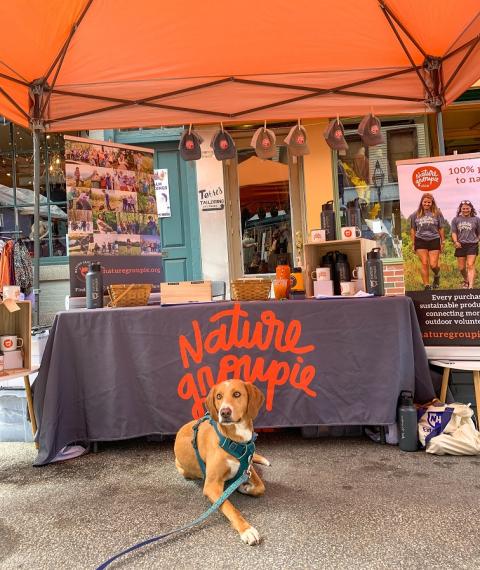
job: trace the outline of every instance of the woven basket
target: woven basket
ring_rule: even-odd
[[[236,301],[259,300],[268,300],[270,295],[271,287],[271,279],[240,279],[231,282],[230,287],[231,299]]]
[[[113,307],[142,306],[147,305],[151,290],[152,285],[148,284],[117,284],[108,286],[108,292],[111,300],[108,306]]]

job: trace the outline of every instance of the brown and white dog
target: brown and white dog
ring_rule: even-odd
[[[235,379],[225,381],[213,387],[206,398],[206,406],[222,435],[236,442],[249,442],[253,435],[253,422],[264,400],[263,394],[255,385]],[[230,454],[219,447],[219,438],[210,422],[206,421],[201,423],[198,429],[197,445],[199,453],[206,466],[205,482],[203,492],[213,504],[224,492],[224,483],[237,475],[240,462]],[[177,470],[187,479],[204,478],[192,444],[194,420],[183,426],[177,434],[174,447]],[[241,540],[248,545],[258,544],[260,540],[259,532],[248,523],[230,501],[226,500],[221,506],[220,509],[240,535]],[[238,490],[246,495],[259,496],[265,492],[265,485],[252,466],[249,480],[241,485]],[[269,466],[269,461],[258,454],[253,454],[253,462]]]

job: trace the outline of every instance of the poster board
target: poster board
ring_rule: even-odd
[[[402,242],[406,292],[414,302],[428,356],[454,358],[480,358],[480,276],[477,249],[480,232],[480,153],[433,157],[397,162],[402,222]],[[434,245],[437,234],[440,245]],[[435,206],[441,213],[434,213]]]
[[[98,261],[102,265],[104,285],[139,283],[152,284],[152,291],[158,291],[163,277],[160,234],[157,215],[157,207],[153,174],[153,150],[84,138],[65,136],[65,159],[68,217],[68,249],[70,272],[70,296],[85,296],[85,277],[90,261]]]

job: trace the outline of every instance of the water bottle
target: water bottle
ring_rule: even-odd
[[[101,266],[100,262],[90,262],[88,271],[86,275],[86,307],[90,309],[103,308],[103,282]]]
[[[381,296],[385,295],[384,287],[383,264],[380,254],[380,248],[374,248],[369,252],[367,254],[367,260],[365,265],[366,277],[366,284],[367,292],[377,296]]]
[[[336,239],[335,214],[334,209],[334,205],[333,200],[331,200],[322,205],[321,218],[321,228],[326,230],[326,241],[331,241]]]
[[[350,281],[351,277],[351,271],[347,255],[339,252],[337,252],[336,257],[335,268],[334,287],[334,291],[336,295],[341,295],[341,287],[340,283]]]
[[[356,226],[361,230],[362,227],[361,212],[359,204],[359,199],[355,197],[355,199],[347,203],[346,214],[347,223],[344,225],[349,226]]]
[[[417,451],[418,447],[417,411],[413,403],[413,395],[411,391],[402,391],[400,395],[399,404],[397,412],[399,446],[402,451]]]

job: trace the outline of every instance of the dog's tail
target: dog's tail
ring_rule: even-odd
[[[254,453],[253,458],[253,463],[260,464],[266,466],[271,466],[271,464],[267,459],[260,455],[256,453]]]

